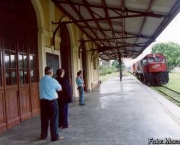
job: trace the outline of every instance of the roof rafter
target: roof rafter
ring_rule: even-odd
[[[91,8],[89,6],[88,2],[85,0],[82,1],[86,4],[85,5],[89,12],[91,16],[95,21],[96,24],[100,30],[100,31],[104,36],[105,39],[106,37],[106,35],[103,31],[101,27],[98,22],[97,20],[96,22],[96,19],[92,12]],[[110,44],[110,43],[109,42],[109,44]],[[103,43],[103,45],[104,45],[104,44]]]
[[[147,37],[137,36],[128,36],[130,37],[126,36],[124,37],[120,37],[112,38],[108,38],[108,40],[106,39],[102,39],[98,38],[94,39],[90,40],[92,39],[87,40],[83,40],[86,42],[95,41],[108,41],[122,39],[130,39],[139,37],[142,38],[149,39]],[[150,37],[149,36],[149,38],[150,38]]]
[[[128,12],[141,14],[147,13],[143,11],[133,10],[129,9],[125,7],[124,10],[126,12]],[[123,11],[122,8],[116,7],[107,6],[107,9],[111,10],[115,11],[113,10],[118,11]],[[89,4],[90,7],[97,8],[102,8],[102,6],[100,5],[93,4]],[[84,3],[73,2],[74,5],[83,6],[85,6]],[[69,2],[67,1],[62,1],[60,0],[57,2],[65,4],[69,4]],[[154,14],[156,13],[150,12],[150,14]],[[161,16],[165,16],[163,15],[161,14]]]
[[[97,34],[92,30],[90,26],[80,13],[71,1],[72,0],[68,0],[70,4],[70,5],[74,11],[78,14],[80,18],[89,28],[94,35],[98,38]],[[102,41],[101,44],[103,44]],[[77,23],[76,21],[75,23]]]
[[[50,0],[53,1],[55,3],[58,8],[72,20],[75,20],[75,18],[71,15],[64,9],[63,8],[56,0]],[[83,31],[88,37],[92,39],[92,36],[87,33],[85,33],[87,32],[82,29],[82,33]],[[81,26],[77,23],[76,25],[81,29]],[[95,43],[97,46],[99,45],[95,42]],[[61,24],[59,23],[61,22],[57,23],[57,24]],[[53,21],[52,24],[54,24]]]
[[[168,1],[166,5],[161,5],[161,3],[154,3],[155,0],[143,1],[134,1],[133,3],[129,1],[121,0],[112,1],[104,0],[97,1],[91,0],[83,0],[79,1],[73,0],[52,0],[59,8],[63,13],[69,17],[69,21],[59,22],[53,22],[53,24],[57,24],[58,26],[56,29],[57,30],[60,25],[64,25],[73,23],[78,26],[81,31],[87,35],[87,39],[83,42],[95,42],[97,49],[92,49],[92,51],[99,50],[99,56],[103,58],[110,59],[116,57],[120,52],[124,56],[133,57],[138,56],[146,47],[152,43],[155,39],[175,16],[180,10],[180,0]],[[100,55],[102,51],[104,54]],[[160,17],[162,19],[156,19]]]
[[[138,34],[142,34],[141,33],[145,24],[147,20],[147,16],[146,18],[145,16],[142,23]],[[155,0],[151,0],[148,7],[147,11],[148,13],[151,9]],[[135,42],[136,43],[137,42],[139,38],[137,38]]]
[[[109,17],[108,19],[107,17],[101,18],[89,19],[85,19],[80,15],[79,15],[81,18],[81,20],[78,20],[64,21],[60,23],[67,23],[65,24],[72,23],[80,23],[84,22],[85,23],[93,21],[105,21],[111,19],[117,19],[128,18],[143,17],[148,16],[146,17],[151,17],[160,18],[164,16],[157,14],[143,13],[145,14],[136,14],[121,16]],[[77,9],[71,4],[71,5],[76,12],[78,13]],[[59,24],[59,22],[53,22],[53,24]]]

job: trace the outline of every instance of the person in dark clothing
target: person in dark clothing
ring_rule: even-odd
[[[65,70],[61,68],[62,69],[58,69],[56,73],[57,77],[56,79],[62,87],[62,91],[60,92],[58,92],[58,96],[59,112],[59,127],[65,128],[69,128],[72,126],[68,125],[68,102],[69,104],[72,100],[72,91],[70,83],[64,78],[63,78],[65,74]]]

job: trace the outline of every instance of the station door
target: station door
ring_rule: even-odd
[[[20,122],[25,120],[39,113],[39,104],[38,87],[39,73],[38,62],[37,27],[37,20],[34,8],[30,0],[1,0],[0,3],[0,132],[17,124]]]

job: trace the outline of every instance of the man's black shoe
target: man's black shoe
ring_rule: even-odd
[[[79,106],[82,106],[86,104],[84,102],[83,104],[79,104]]]

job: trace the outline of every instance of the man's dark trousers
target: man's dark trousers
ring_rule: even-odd
[[[50,122],[51,141],[55,141],[58,140],[59,137],[58,132],[58,124],[59,112],[58,103],[56,99],[51,101],[43,99],[42,98],[40,102],[41,104],[41,139],[45,139],[46,138],[48,134],[48,130],[49,122]]]
[[[68,126],[68,104],[66,103],[59,103],[59,126],[65,128],[69,127]]]

